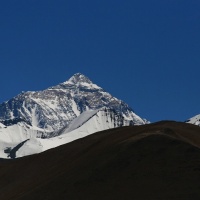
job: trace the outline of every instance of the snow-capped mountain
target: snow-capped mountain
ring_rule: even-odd
[[[79,73],[73,75],[69,80],[58,85],[54,86],[42,91],[32,91],[24,92],[20,94],[6,102],[0,104],[0,120],[11,120],[17,118],[25,119],[28,123],[33,125],[35,127],[41,128],[47,131],[57,131],[70,123],[74,119],[84,112],[84,111],[101,109],[103,107],[115,110],[115,112],[120,113],[125,119],[130,121],[134,124],[144,124],[147,122],[135,114],[133,110],[124,102],[114,97],[100,87],[95,84],[85,76]]]
[[[189,123],[200,126],[200,114],[198,115],[197,115],[187,120],[186,122]]]
[[[67,81],[42,91],[32,92],[24,92],[6,102],[0,104],[0,158],[15,158],[42,152],[46,150],[72,141],[103,130],[124,126],[144,124],[148,122],[137,115],[134,112],[127,104],[111,95],[95,84],[82,74],[78,73],[73,76]]]
[[[36,128],[29,125],[24,122],[19,122],[16,124],[10,126],[6,126],[0,123],[0,158],[15,158],[29,155],[42,152],[49,149],[62,145],[94,133],[100,131],[112,128],[129,125],[130,121],[126,119],[121,115],[110,109],[103,108],[98,110],[89,110],[82,113],[76,118],[72,120],[70,124],[61,129],[61,130],[46,134],[43,130]]]

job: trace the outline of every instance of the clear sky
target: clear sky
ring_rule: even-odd
[[[6,101],[22,91],[41,90],[65,81],[75,73],[79,72],[84,74],[97,84],[113,95],[123,100],[131,106],[137,114],[153,122],[158,120],[169,119],[181,121],[200,113],[199,107],[200,103],[200,6],[200,0],[8,0],[0,2],[0,87],[0,102]]]

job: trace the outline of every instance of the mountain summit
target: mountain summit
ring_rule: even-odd
[[[48,131],[53,131],[58,130],[64,127],[70,123],[74,119],[84,112],[84,111],[93,110],[104,108],[110,109],[119,114],[126,120],[133,124],[144,124],[147,122],[141,118],[134,113],[133,109],[129,107],[126,103],[114,97],[100,87],[95,84],[87,77],[81,73],[77,73],[72,76],[69,80],[47,89],[42,91],[34,91],[24,92],[20,94],[6,102],[0,104],[0,120],[12,120],[10,119],[20,118],[24,119],[31,124],[36,127],[44,129]]]
[[[68,88],[70,87],[78,90],[80,88],[90,89],[93,90],[91,89],[98,90],[96,89],[100,90],[104,90],[103,89],[92,82],[89,78],[84,75],[80,73],[77,73],[75,74],[68,80],[56,86],[51,87],[51,89],[55,89],[56,87],[58,90],[59,86],[61,88]]]
[[[66,83],[69,83],[70,82],[74,84],[81,83],[85,83],[92,84],[92,82],[89,78],[84,75],[80,73],[77,73],[73,75]]]

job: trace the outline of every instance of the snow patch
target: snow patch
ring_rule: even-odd
[[[200,126],[200,114],[197,115],[187,120],[186,122],[192,124]]]

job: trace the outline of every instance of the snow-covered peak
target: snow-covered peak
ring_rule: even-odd
[[[67,82],[66,80],[65,82],[60,84],[60,85],[63,89],[63,85],[65,89],[66,85],[67,87],[71,87],[82,88],[94,90],[102,90],[102,88],[93,83],[88,77],[80,73],[78,73],[74,74]]]
[[[46,130],[51,131],[57,131],[67,125],[78,116],[85,111],[92,110],[97,110],[105,107],[108,109],[112,109],[116,112],[122,115],[126,120],[132,120],[134,124],[143,124],[148,123],[135,114],[133,109],[129,107],[126,103],[114,97],[100,87],[95,84],[88,78],[82,74],[78,73],[71,77],[68,81],[49,88],[45,90],[32,92],[24,92],[20,94],[6,102],[0,104],[0,120],[9,120],[17,118],[21,118],[26,120],[28,122],[33,126]]]
[[[189,123],[200,126],[200,114],[197,115],[187,120],[186,122]]]
[[[82,83],[85,83],[92,84],[92,82],[89,78],[84,75],[80,73],[77,73],[75,74],[66,82],[75,84],[80,83],[78,84]]]

